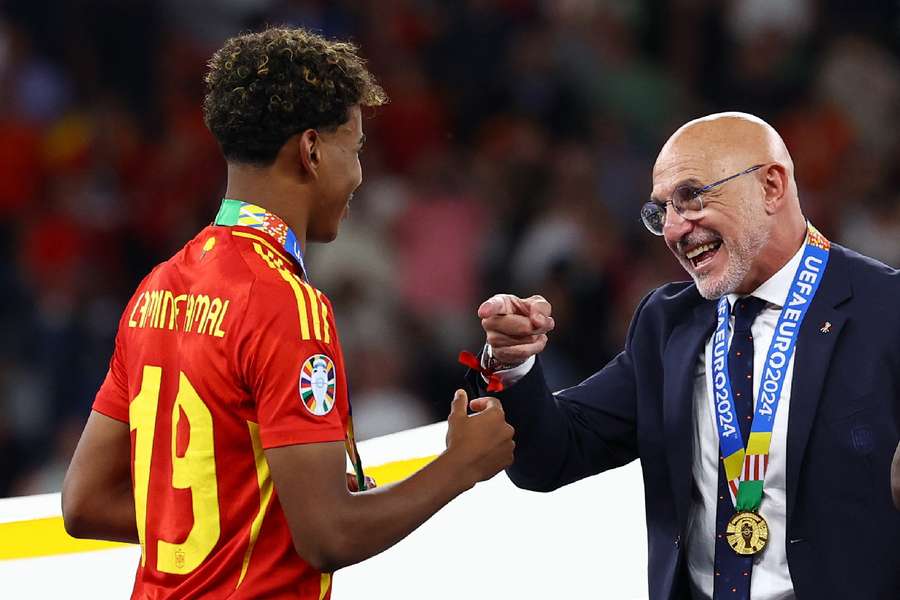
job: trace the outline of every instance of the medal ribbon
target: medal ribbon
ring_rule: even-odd
[[[349,392],[348,395],[348,420],[345,433],[345,448],[352,464],[357,482],[357,487],[358,491],[365,491],[367,486],[361,459],[358,451],[353,424],[352,413],[352,406],[349,401]]]
[[[308,282],[301,244],[293,231],[281,218],[261,207],[242,201],[230,199],[223,199],[214,224],[222,226],[244,226],[263,231],[278,241],[284,248],[298,263],[303,279]]]
[[[798,332],[823,276],[829,257],[830,242],[808,223],[808,233],[802,258],[782,308],[766,358],[756,400],[753,419],[746,449],[738,425],[729,373],[727,348],[730,330],[730,306],[726,295],[719,299],[717,310],[717,325],[713,340],[713,401],[719,437],[719,446],[733,502],[737,511],[758,511],[761,502],[774,421],[788,367],[796,346]]]
[[[245,226],[262,231],[274,238],[297,262],[303,280],[308,281],[301,244],[292,229],[278,216],[259,206],[233,199],[223,199],[213,225],[226,226]],[[348,393],[348,416],[345,434],[345,448],[354,469],[359,491],[367,490],[362,464],[357,447],[353,425],[352,412]]]

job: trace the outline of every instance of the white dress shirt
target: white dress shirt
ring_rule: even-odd
[[[713,594],[713,568],[718,485],[719,443],[713,403],[712,370],[705,367],[712,362],[712,335],[699,357],[695,374],[693,434],[693,494],[687,530],[687,555],[689,572],[695,598],[711,598]],[[759,512],[768,521],[769,539],[766,548],[754,558],[750,595],[752,600],[791,600],[795,598],[786,555],[786,439],[794,360],[793,354],[788,365],[774,422],[762,501]],[[794,276],[802,258],[804,244],[786,265],[750,295],[769,302],[750,327],[754,342],[754,364],[753,385],[755,405],[767,352],[774,336],[775,328]],[[740,297],[732,293],[728,298],[731,307]],[[734,318],[732,314],[730,335],[733,335]]]
[[[697,360],[693,400],[693,491],[687,530],[687,563],[695,598],[713,598],[713,564],[715,548],[715,526],[718,486],[719,442],[712,399],[712,371],[705,367],[712,362],[712,335]],[[760,513],[768,522],[769,536],[767,547],[755,557],[751,583],[751,600],[791,600],[795,598],[786,555],[786,438],[794,359],[792,354],[785,377],[773,428],[769,458]],[[805,243],[786,265],[750,295],[769,302],[750,327],[754,342],[754,367],[753,384],[755,404],[765,360],[784,303],[803,254]],[[527,374],[536,362],[533,356],[515,368],[497,372],[505,386],[514,384]],[[732,308],[739,296],[732,294],[727,297]],[[732,315],[729,335],[733,334],[734,317]]]

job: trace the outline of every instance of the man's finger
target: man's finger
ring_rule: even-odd
[[[494,332],[513,337],[522,337],[532,335],[539,335],[547,332],[552,329],[552,318],[548,318],[549,322],[537,327],[528,316],[506,314],[494,316],[482,319],[481,324],[485,332]]]
[[[492,331],[487,333],[486,338],[487,343],[493,348],[498,348],[514,346],[533,343],[540,340],[540,334],[536,335],[517,336],[517,337],[510,336]]]
[[[536,342],[514,346],[504,347],[496,347],[492,345],[493,353],[495,358],[502,363],[511,364],[520,364],[530,357],[540,353],[547,344],[547,335],[541,335]]]
[[[532,323],[538,328],[543,329],[542,333],[552,330],[554,325],[552,317],[552,306],[545,298],[539,295],[533,295],[523,301],[528,308],[528,313]]]
[[[548,317],[540,313],[532,313],[530,316],[530,321],[536,332],[542,333],[546,333],[553,330],[555,326],[555,322],[552,317]]]
[[[451,404],[451,408],[448,420],[453,420],[466,417],[468,400],[467,393],[462,389],[457,389]]]
[[[517,314],[528,315],[528,310],[524,309],[519,298],[510,294],[496,294],[481,304],[478,309],[478,316],[483,319],[490,317],[507,314]]]
[[[542,295],[534,295],[522,301],[529,307],[529,308],[533,315],[536,312],[548,317],[552,315],[552,306]]]

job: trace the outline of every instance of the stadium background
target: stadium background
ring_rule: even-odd
[[[346,353],[358,432],[365,438],[442,419],[462,373],[455,354],[482,344],[474,308],[494,292],[543,293],[553,303],[557,326],[544,357],[551,383],[572,383],[602,365],[619,348],[636,301],[655,284],[685,276],[662,242],[643,230],[637,213],[650,188],[650,169],[661,142],[684,120],[709,112],[731,109],[754,112],[776,125],[793,153],[804,211],[827,236],[900,267],[900,4],[894,0],[666,0],[469,0],[289,1],[269,0],[7,0],[0,8],[0,440],[0,497],[57,491],[108,361],[120,312],[139,280],[213,218],[224,187],[224,164],[201,119],[202,75],[207,58],[229,34],[270,24],[296,24],[357,41],[393,102],[365,117],[364,181],[336,243],[308,249],[311,280],[333,299]]]

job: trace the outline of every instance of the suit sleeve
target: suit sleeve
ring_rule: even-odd
[[[506,470],[510,478],[518,487],[538,491],[550,491],[578,480],[625,464],[637,458],[636,387],[632,342],[648,294],[639,307],[629,329],[624,350],[602,369],[578,385],[552,394],[546,384],[539,359],[529,373],[518,382],[497,395],[501,399],[508,421],[516,430],[516,446],[514,463]],[[485,395],[485,385],[477,373],[471,372],[467,376],[470,389],[475,387],[479,395]]]
[[[269,283],[257,281],[252,288],[244,321],[238,356],[242,379],[250,389],[256,408],[262,446],[268,448],[297,444],[338,441],[343,440],[345,435],[337,400],[344,382],[343,366],[335,335],[323,335],[325,319],[320,321],[318,336],[311,326],[313,311],[321,311],[324,296],[316,304],[303,289],[298,294],[282,282]],[[301,326],[300,305],[305,309],[306,327]],[[333,333],[333,322],[328,310],[327,324]]]

